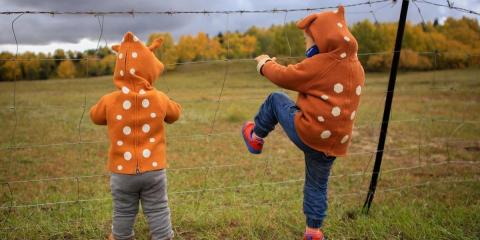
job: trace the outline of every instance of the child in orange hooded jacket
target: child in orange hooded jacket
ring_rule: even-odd
[[[99,125],[107,125],[110,140],[109,159],[108,168],[112,172],[110,181],[113,203],[113,211],[112,232],[109,239],[134,239],[133,225],[141,202],[143,211],[147,218],[152,239],[171,239],[173,235],[170,218],[167,195],[166,162],[166,143],[164,122],[173,123],[179,118],[181,110],[180,105],[173,101],[166,95],[153,87],[153,81],[162,73],[164,66],[155,56],[153,51],[161,45],[163,40],[158,38],[147,48],[133,33],[129,32],[124,35],[122,43],[111,47],[117,54],[114,76],[113,81],[118,90],[105,95],[90,109],[90,115],[93,122]]]
[[[364,71],[357,57],[358,44],[356,40],[347,27],[344,15],[344,8],[340,5],[339,10],[312,14],[297,23],[297,27],[303,30],[306,41],[307,58],[297,64],[285,66],[276,63],[275,59],[265,55],[257,57],[257,70],[261,74],[280,87],[299,92],[296,104],[284,93],[272,93],[264,102],[255,118],[255,122],[248,122],[243,125],[242,132],[246,144],[249,151],[255,154],[261,153],[265,138],[274,128],[276,124],[280,124],[292,142],[304,152],[306,167],[305,171],[304,202],[303,206],[307,226],[304,236],[305,240],[322,240],[324,236],[320,228],[326,215],[327,205],[327,193],[328,179],[333,162],[337,156],[345,156],[351,139],[351,134],[364,80]]]

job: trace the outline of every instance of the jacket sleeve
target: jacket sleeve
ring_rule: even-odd
[[[314,76],[318,72],[313,69],[309,69],[304,61],[293,65],[284,66],[273,61],[267,61],[261,68],[261,74],[263,75],[275,84],[283,88],[299,92],[304,92],[307,88],[308,83]]]
[[[166,112],[164,120],[165,122],[170,124],[173,123],[178,120],[181,114],[181,110],[182,110],[181,106],[179,104],[172,100],[167,97],[167,101]]]
[[[105,125],[107,124],[106,113],[106,107],[105,96],[103,96],[95,105],[91,107],[90,112],[90,117],[93,123],[97,124],[98,125]]]

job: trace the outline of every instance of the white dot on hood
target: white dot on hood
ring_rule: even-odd
[[[330,137],[331,136],[331,132],[328,130],[326,130],[322,132],[320,136],[321,136],[322,139],[325,139]]]
[[[340,108],[336,106],[337,107],[333,107],[331,112],[334,117],[338,117],[340,115],[341,111],[341,110]]]

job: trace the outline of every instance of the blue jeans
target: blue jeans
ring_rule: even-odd
[[[276,124],[280,124],[290,139],[298,148],[304,152],[305,158],[305,174],[304,195],[303,208],[306,219],[307,226],[313,228],[320,228],[325,217],[328,205],[327,200],[327,194],[328,180],[331,168],[335,158],[327,156],[322,152],[313,149],[302,142],[295,129],[294,119],[295,113],[300,110],[291,99],[286,94],[279,92],[275,92],[270,94],[261,106],[259,111],[255,117],[255,122],[254,133],[258,136],[264,138],[274,129]]]

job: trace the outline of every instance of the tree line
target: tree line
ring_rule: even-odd
[[[181,36],[176,43],[170,33],[154,33],[149,36],[148,43],[161,35],[164,39],[164,45],[154,53],[164,62],[169,70],[174,70],[178,63],[207,60],[249,58],[265,53],[274,56],[303,56],[305,51],[303,33],[297,29],[293,21],[284,25],[273,25],[267,28],[251,26],[246,32],[221,32],[214,36],[210,36],[202,32],[195,35],[187,35]],[[400,64],[401,68],[408,70],[430,70],[435,69],[466,68],[480,65],[480,26],[477,19],[464,17],[460,19],[448,18],[441,24],[436,20],[432,22],[415,24],[407,22]],[[40,53],[26,52],[18,55],[15,61],[9,61],[15,58],[14,53],[4,52],[0,53],[0,81],[9,81],[15,78],[25,80],[47,79],[54,78],[71,78],[91,76],[99,76],[112,74],[116,57],[114,53],[105,46],[98,49],[92,49],[81,52],[58,49],[51,53]],[[350,26],[350,30],[357,39],[359,43],[359,57],[367,71],[384,71],[389,70],[396,33],[397,23],[374,23],[368,20],[364,20]]]

